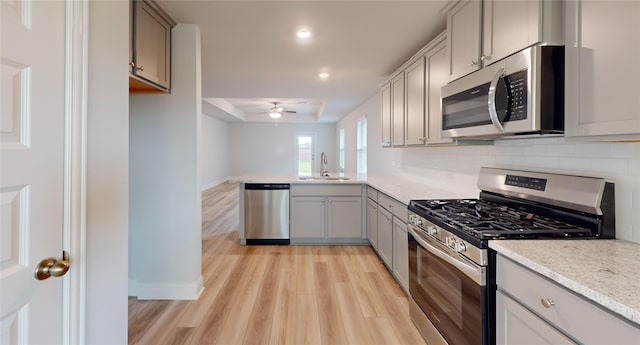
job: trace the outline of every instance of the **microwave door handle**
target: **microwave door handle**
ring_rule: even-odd
[[[498,117],[497,113],[495,100],[496,92],[496,88],[499,81],[502,77],[504,72],[504,68],[499,68],[491,82],[488,93],[488,109],[490,118],[493,124],[497,127],[500,132],[504,132],[504,129]]]

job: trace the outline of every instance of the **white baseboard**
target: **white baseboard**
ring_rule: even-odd
[[[204,289],[202,275],[196,281],[190,284],[153,283],[143,283],[133,280],[129,280],[129,296],[136,296],[140,300],[197,300],[203,291]]]
[[[229,177],[228,177],[215,181],[211,182],[206,184],[201,187],[201,191],[204,191],[211,188],[223,183],[227,182],[229,179]]]

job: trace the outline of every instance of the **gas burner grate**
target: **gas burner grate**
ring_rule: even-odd
[[[423,200],[411,201],[412,206],[424,211],[424,217],[433,219],[465,232],[478,239],[519,238],[540,238],[551,237],[555,238],[574,237],[587,237],[593,235],[589,229],[534,213],[530,210],[518,209],[505,205],[483,200],[469,199],[459,200]]]

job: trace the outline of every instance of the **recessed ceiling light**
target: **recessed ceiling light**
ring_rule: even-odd
[[[311,32],[306,30],[301,30],[296,33],[296,35],[297,37],[302,38],[309,38],[311,36]]]
[[[325,79],[329,77],[329,74],[327,73],[321,73],[317,76],[323,79]]]

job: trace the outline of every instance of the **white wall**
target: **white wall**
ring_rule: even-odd
[[[201,187],[198,163],[201,128],[200,32],[196,25],[179,24],[172,31],[172,94],[140,94],[130,95],[130,206],[129,293],[143,299],[196,299],[202,288],[201,265]]]
[[[339,155],[339,132],[340,128],[345,128],[345,172],[350,173],[357,173],[357,122],[366,117],[367,119],[367,150],[368,154],[367,165],[367,171],[371,172],[372,167],[376,172],[383,168],[379,166],[380,158],[379,134],[377,137],[372,137],[370,133],[374,132],[380,132],[379,115],[380,99],[378,93],[363,103],[355,110],[339,121],[336,125],[336,155]]]
[[[238,175],[252,173],[296,173],[296,133],[315,133],[315,158],[313,172],[319,172],[320,168],[319,158],[323,150],[328,156],[328,164],[326,169],[334,173],[338,167],[338,157],[336,151],[336,141],[335,124],[293,124],[279,123],[276,127],[275,123],[231,123],[230,128],[230,150],[231,174]]]
[[[519,169],[545,171],[608,178],[616,184],[616,231],[617,238],[640,243],[640,143],[592,143],[569,141],[563,138],[500,140],[489,146],[472,146],[417,148],[381,148],[380,143],[380,123],[379,96],[375,95],[337,125],[346,127],[355,126],[358,117],[365,112],[368,116],[368,173],[383,173],[404,178],[441,189],[446,188],[460,194],[475,195],[479,192],[476,186],[480,166],[490,166]],[[355,159],[355,152],[346,156]]]
[[[129,110],[128,77],[125,66],[128,62],[129,30],[129,3],[124,1],[89,1],[88,58],[87,141],[86,248],[86,299],[85,344],[126,344],[128,336],[127,266],[128,258],[128,147]]]
[[[202,190],[210,188],[227,180],[230,175],[229,146],[229,133],[230,129],[228,123],[204,114],[202,115],[202,139],[200,153],[201,182]]]

